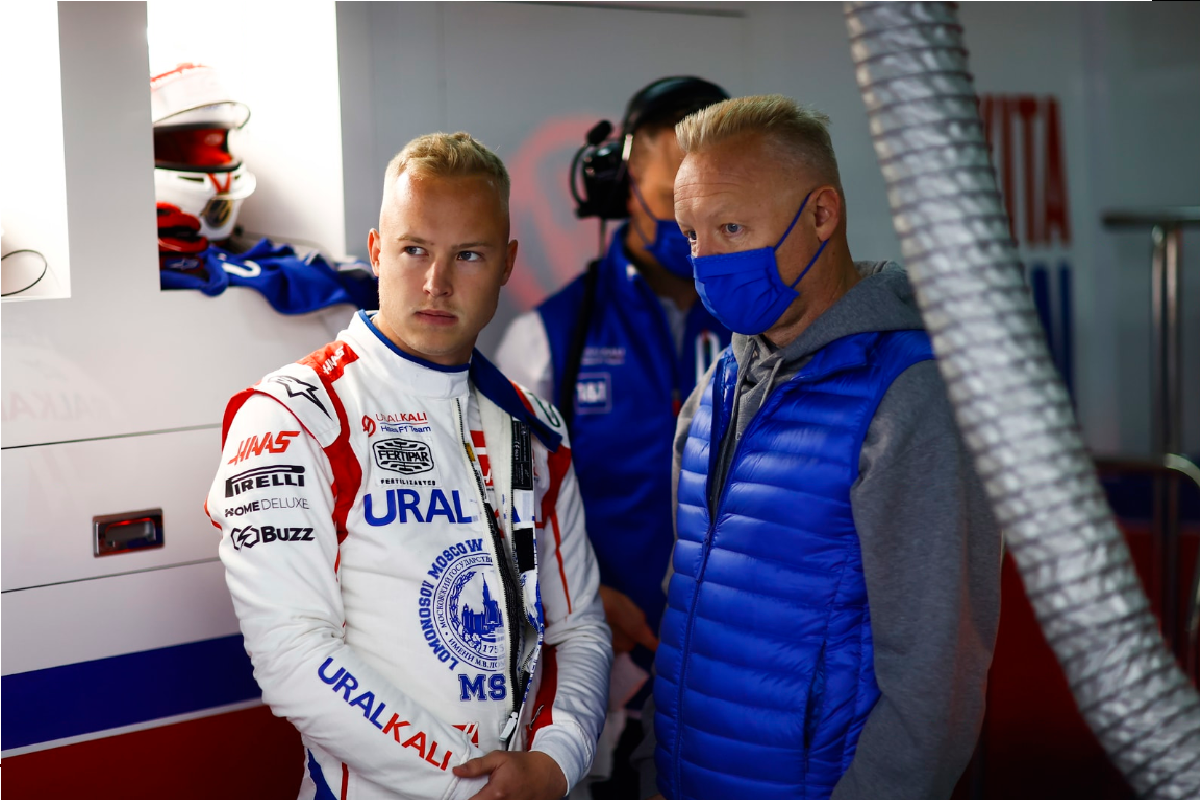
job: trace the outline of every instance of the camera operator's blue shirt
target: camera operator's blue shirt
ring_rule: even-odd
[[[679,407],[729,342],[730,334],[698,301],[682,316],[681,337],[675,332],[661,299],[654,293],[624,251],[624,226],[617,230],[599,268],[596,292],[575,390],[572,447],[591,540],[599,561],[602,583],[627,595],[645,612],[648,624],[656,633],[665,602],[662,586],[674,540],[671,482],[672,445]],[[565,373],[570,344],[585,292],[582,274],[535,310],[513,321],[498,349],[497,362],[504,374],[546,397],[559,399],[559,377]],[[648,671],[653,655],[640,646],[632,653],[634,661]]]

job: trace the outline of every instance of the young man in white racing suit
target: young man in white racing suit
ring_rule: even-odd
[[[518,243],[508,240],[508,175],[501,161],[467,134],[433,134],[410,141],[387,168],[379,229],[370,232],[371,263],[380,280],[380,311],[359,313],[332,344],[269,375],[232,399],[225,413],[223,459],[205,507],[223,537],[218,550],[264,702],[299,728],[306,750],[301,798],[545,799],[562,797],[588,772],[605,714],[611,647],[565,429],[555,408],[507,380],[473,348],[513,268]]]

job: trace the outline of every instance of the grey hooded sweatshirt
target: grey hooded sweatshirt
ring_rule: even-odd
[[[998,628],[1002,539],[966,449],[957,430],[944,383],[932,359],[911,366],[893,382],[877,409],[860,452],[860,476],[850,491],[852,510],[860,541],[874,646],[876,679],[882,693],[863,728],[852,763],[832,794],[834,800],[919,800],[948,798],[972,756],[983,718],[986,680]],[[890,262],[860,262],[855,265],[863,279],[787,346],[777,349],[760,336],[734,335],[731,346],[738,365],[738,398],[720,452],[717,480],[710,480],[710,512],[727,474],[735,445],[773,390],[790,380],[815,353],[834,340],[857,333],[923,329],[922,321],[904,268]],[[653,703],[644,710],[646,737],[634,758],[642,776],[643,798],[655,795]],[[675,440],[673,491],[677,488],[683,446],[701,395],[711,381],[712,368],[681,409]]]

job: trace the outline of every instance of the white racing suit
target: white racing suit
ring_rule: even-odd
[[[612,646],[598,594],[598,570],[588,538],[564,426],[554,408],[508,381],[476,352],[469,369],[433,365],[400,352],[361,311],[336,341],[295,364],[287,365],[231,399],[225,415],[222,462],[204,507],[222,534],[219,550],[234,605],[265,703],[299,729],[307,752],[300,798],[469,798],[487,779],[457,779],[451,767],[496,749],[541,751],[555,759],[571,788],[588,772],[605,715]]]

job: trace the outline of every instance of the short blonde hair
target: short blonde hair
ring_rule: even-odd
[[[831,184],[842,194],[839,170],[827,127],[830,123],[829,117],[820,111],[802,106],[792,98],[780,95],[758,95],[729,99],[695,112],[679,122],[675,127],[678,144],[685,154],[703,151],[731,138],[754,133],[763,135],[821,180]]]
[[[511,181],[505,165],[497,155],[468,133],[462,131],[451,134],[436,132],[415,138],[393,157],[386,168],[384,192],[385,202],[396,180],[406,171],[422,176],[451,177],[479,176],[488,179],[496,189],[503,208],[507,213]]]

